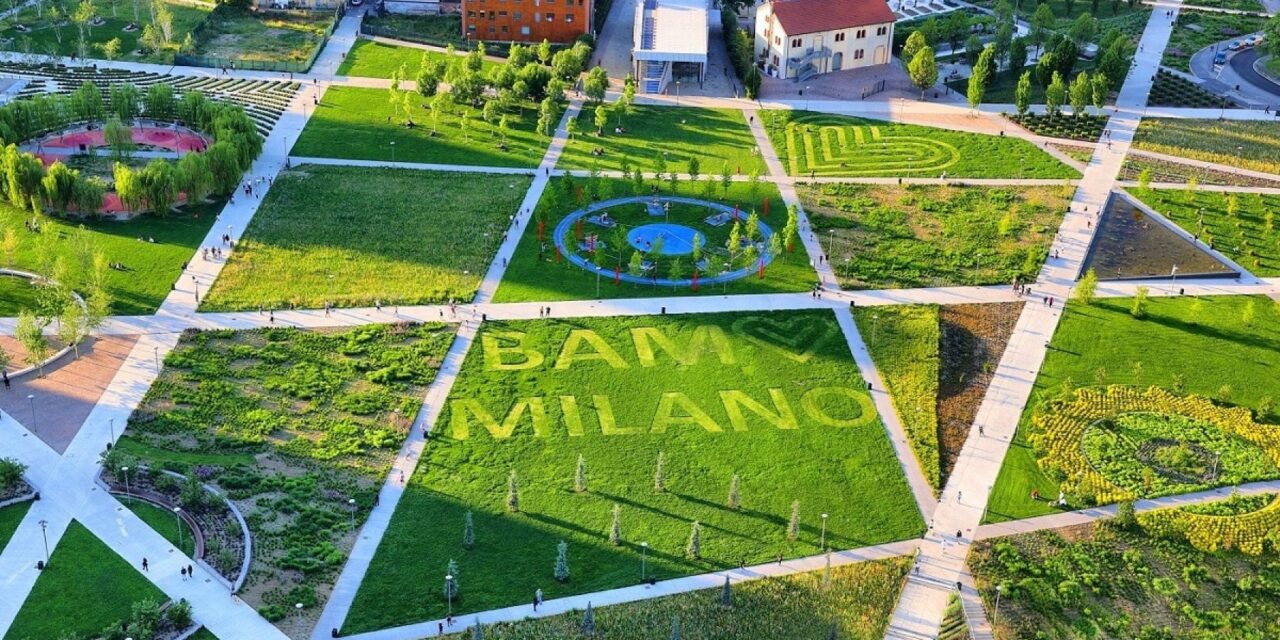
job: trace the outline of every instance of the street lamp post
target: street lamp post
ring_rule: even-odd
[[[109,418],[109,426],[110,439],[113,443],[115,439],[114,434],[114,418]]]
[[[829,515],[828,513],[821,513],[822,525],[821,542],[820,546],[823,551],[827,550],[826,549],[825,540],[825,533],[827,522]]]
[[[451,604],[453,592],[453,574],[446,574],[446,593],[448,604],[448,617],[452,618],[452,609]]]
[[[356,503],[353,497],[347,501],[350,509],[351,523],[351,527],[354,532],[355,528],[355,515]]]
[[[996,585],[997,597],[993,617],[993,625],[998,623],[999,609],[999,605],[1002,592],[1002,585]]]
[[[873,315],[872,345],[876,344],[876,337],[878,326],[878,313]]]
[[[679,106],[680,92],[680,86],[681,82],[678,80],[675,81],[676,87],[676,105]]]
[[[641,542],[642,554],[642,583],[646,577],[646,570],[647,550],[649,545],[647,541],[645,542]]]
[[[158,353],[158,346],[153,347],[153,352],[155,360],[155,369],[158,374],[160,370],[160,365]]]
[[[806,98],[805,103],[805,110],[807,111],[809,110],[810,94],[811,86],[806,85],[805,90],[806,94],[805,95]]]
[[[129,487],[128,475],[129,467],[127,466],[122,466],[121,470],[123,474],[126,488],[126,495],[131,495]]]
[[[44,545],[45,557],[45,566],[47,567],[49,563],[49,555],[47,539],[47,529],[48,521],[41,519],[38,524],[41,526],[42,532],[42,537]]]
[[[181,507],[176,506],[172,509],[175,516],[175,522],[177,526],[179,542],[178,548],[181,550],[183,545],[183,538],[182,531],[183,527],[181,519]]]
[[[295,604],[295,609],[297,613],[297,619],[298,629],[302,630],[303,627],[302,614],[304,607],[303,603],[300,602]]]
[[[32,424],[32,431],[38,434],[37,420],[34,405],[34,394],[28,394],[27,397],[29,404],[31,414]]]
[[[391,141],[390,142],[391,160],[394,164],[395,160],[395,140]]]
[[[1178,267],[1175,263],[1171,269],[1171,286],[1169,292],[1171,296],[1176,287],[1176,277],[1179,271]]]

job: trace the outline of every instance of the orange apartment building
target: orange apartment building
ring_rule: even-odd
[[[545,39],[555,43],[567,43],[584,34],[593,32],[592,17],[593,0],[462,0],[461,8],[463,36],[471,40],[539,42]]]

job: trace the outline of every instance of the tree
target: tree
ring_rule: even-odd
[[[1069,94],[1074,118],[1083,115],[1092,95],[1092,87],[1087,71],[1081,71],[1071,85]]]
[[[600,66],[596,66],[590,70],[583,82],[583,91],[590,100],[595,103],[601,103],[604,99],[609,84],[606,70]]]
[[[1034,77],[1038,85],[1043,88],[1047,87],[1052,80],[1053,75],[1056,71],[1057,65],[1053,52],[1048,52],[1040,57],[1034,69]]]
[[[1266,51],[1273,56],[1280,56],[1280,15],[1275,15],[1266,21],[1263,27],[1264,36],[1263,45]]]
[[[994,16],[998,24],[1004,24],[1013,22],[1014,16],[1014,9],[1008,0],[998,0],[995,5],[993,11]]]
[[[656,492],[665,492],[664,453],[659,452],[656,466],[654,486]],[[639,252],[633,253],[633,262],[639,256]]]
[[[981,39],[975,34],[971,34],[965,41],[964,46],[965,50],[964,52],[966,64],[972,68],[976,64],[982,50],[983,46]]]
[[[1072,15],[1074,8],[1076,0],[1065,0],[1064,4],[1065,6],[1065,12],[1067,16]]]
[[[1106,105],[1107,98],[1109,97],[1110,83],[1106,76],[1099,72],[1095,72],[1091,81],[1091,95],[1092,103],[1097,112],[1101,114]]]
[[[537,56],[539,60],[543,65],[547,65],[550,61],[552,56],[552,47],[550,42],[546,38],[538,45],[537,52]]]
[[[619,546],[621,543],[621,529],[620,524],[621,506],[615,503],[612,512],[612,519],[609,534],[609,541],[612,546]]]
[[[1130,309],[1130,313],[1134,318],[1141,319],[1146,318],[1149,290],[1147,286],[1140,286],[1135,290],[1135,294]]]
[[[506,503],[508,511],[514,513],[519,512],[519,494],[517,474],[513,468],[509,473],[507,499]]]
[[[86,336],[87,332],[85,325],[85,313],[81,306],[74,300],[70,300],[65,306],[59,319],[58,328],[58,337],[64,344],[73,346],[76,360],[79,356],[79,343]]]
[[[1031,97],[1031,71],[1024,71],[1020,77],[1015,89],[1015,107],[1018,115],[1025,115],[1029,109]]]
[[[993,43],[995,47],[995,64],[993,70],[998,70],[1001,64],[1007,64],[1012,46],[1014,31],[1011,23],[1003,23],[997,29],[996,36]]]
[[[916,52],[908,67],[908,74],[913,84],[920,89],[920,100],[924,99],[926,90],[933,86],[937,82],[938,72],[934,51],[930,46],[924,46]]]
[[[1145,167],[1140,173],[1138,177],[1138,188],[1141,192],[1145,193],[1149,192],[1153,175],[1150,167]]]
[[[1077,17],[1073,22],[1069,30],[1069,37],[1078,47],[1086,44],[1096,35],[1097,29],[1097,22],[1091,14],[1087,12]]]
[[[11,267],[15,266],[16,253],[20,245],[20,240],[13,227],[9,227],[5,229],[3,237],[0,241],[0,255],[2,255],[4,260],[4,266]]]
[[[587,483],[585,459],[583,455],[579,454],[576,467],[574,490],[578,493],[582,493],[587,492]]]
[[[1042,2],[1035,11],[1030,21],[1030,36],[1032,41],[1037,47],[1037,53],[1039,53],[1044,44],[1048,34],[1053,31],[1056,24],[1056,18],[1048,2]]]
[[[597,128],[597,136],[603,136],[603,131],[608,122],[609,115],[608,110],[604,104],[600,103],[596,107],[594,111],[594,123]]]
[[[418,93],[425,98],[429,98],[435,96],[447,68],[447,63],[442,60],[431,60],[424,51],[415,80]]]
[[[694,521],[691,525],[690,536],[686,548],[686,558],[697,560],[701,558],[700,522]]]
[[[720,596],[720,606],[727,609],[732,607],[732,597],[730,579],[728,575],[725,575],[725,579]]]
[[[484,640],[483,633],[483,628],[477,616],[474,623],[474,624],[471,628],[471,640]]]
[[[923,34],[918,30],[911,33],[907,38],[900,53],[900,60],[903,65],[905,70],[909,71],[909,65],[914,60],[917,53],[928,45]]]
[[[799,500],[793,500],[791,507],[791,513],[787,530],[787,538],[790,540],[795,540],[799,537],[800,521],[800,504]]]
[[[81,57],[87,57],[87,47],[86,32],[91,30],[91,22],[96,16],[96,8],[91,0],[82,0],[71,15],[72,20],[78,28],[78,52]]]
[[[74,192],[75,184],[79,179],[79,172],[71,169],[58,160],[49,167],[42,181],[42,187],[45,199],[61,213],[65,213],[69,205],[74,199]]]
[[[539,118],[537,124],[538,133],[546,137],[551,137],[554,133],[558,116],[556,103],[551,97],[543,98],[539,111]]]
[[[1079,56],[1079,47],[1070,38],[1065,38],[1058,43],[1053,52],[1053,59],[1057,70],[1064,79],[1071,77],[1077,60]]]
[[[734,510],[738,510],[740,506],[740,480],[738,474],[734,474],[732,477],[727,502],[728,508]]]
[[[212,179],[207,160],[203,154],[197,153],[188,153],[179,160],[175,171],[179,190],[186,194],[187,203],[199,203],[206,198],[213,186]]]
[[[591,601],[589,601],[582,620],[581,629],[584,636],[589,637],[593,637],[596,632],[594,617],[594,612]]]
[[[1009,58],[1008,67],[1012,75],[1019,76],[1026,66],[1029,52],[1028,51],[1026,38],[1018,37],[1013,40],[1010,45],[1008,57]]]
[[[125,126],[118,117],[113,117],[103,126],[103,133],[105,141],[112,151],[112,158],[118,161],[128,158],[133,147],[132,131],[131,127]]]
[[[1045,104],[1048,115],[1056,115],[1059,111],[1065,97],[1066,91],[1062,77],[1059,73],[1054,72],[1052,81],[1045,91]]]
[[[454,599],[458,598],[460,589],[459,584],[459,568],[456,560],[450,559],[447,564],[446,577],[444,588],[444,594],[447,599]]]
[[[475,540],[474,525],[472,512],[469,509],[464,515],[463,547],[468,550],[474,547]]]
[[[1096,296],[1096,292],[1098,283],[1098,278],[1095,270],[1090,267],[1085,273],[1077,284],[1074,291],[1074,298],[1086,305],[1091,305]]]
[[[747,74],[744,80],[744,90],[747,98],[753,100],[758,98],[760,89],[762,84],[762,79],[757,67],[753,64],[748,69]]]
[[[570,572],[567,557],[568,544],[562,540],[557,545],[557,556],[553,574],[555,579],[560,582],[567,582],[570,576]]]
[[[982,51],[972,71],[968,84],[967,97],[970,107],[976,109],[981,103],[992,76],[995,50],[993,45],[988,44]]]
[[[18,322],[15,328],[15,337],[26,351],[25,363],[39,367],[38,377],[43,377],[43,363],[48,358],[50,350],[49,344],[43,333],[44,323],[39,320],[32,311],[23,308],[20,312]]]

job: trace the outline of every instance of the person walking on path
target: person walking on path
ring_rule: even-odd
[[[149,564],[147,558],[144,557],[142,560],[141,565],[144,572],[149,570]]]
[[[11,383],[6,369],[5,371],[0,371],[0,375],[3,379],[3,384],[6,391],[11,390]]]
[[[540,588],[535,591],[535,599],[538,605],[543,604],[544,600],[543,592]]]

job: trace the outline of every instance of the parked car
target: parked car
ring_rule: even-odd
[[[1236,51],[1240,50],[1244,46],[1241,40],[1233,40],[1228,44],[1228,49],[1232,51]]]
[[[1222,65],[1226,63],[1227,53],[1226,51],[1218,51],[1215,56],[1213,63],[1215,65]]]
[[[1262,38],[1258,35],[1250,35],[1244,39],[1245,46],[1251,47],[1260,44]]]

